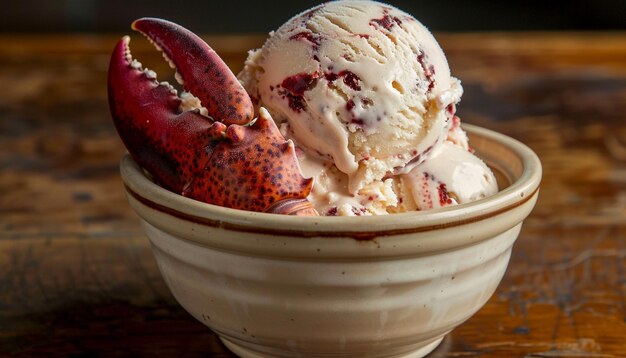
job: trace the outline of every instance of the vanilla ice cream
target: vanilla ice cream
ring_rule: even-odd
[[[398,205],[397,211],[401,212],[417,210],[425,210],[470,202],[484,198],[497,192],[497,183],[491,171],[484,162],[470,152],[446,140],[446,142],[436,148],[428,160],[423,162],[408,173],[397,177],[396,190],[403,199]]]
[[[257,106],[267,108],[279,125],[284,135],[293,140],[300,149],[301,166],[305,175],[317,178],[310,198],[319,212],[331,215],[376,214],[420,208],[420,206],[407,206],[402,196],[410,191],[413,169],[421,165],[435,153],[451,152],[439,149],[445,142],[468,151],[467,137],[458,124],[458,117],[454,117],[455,105],[463,94],[460,82],[451,75],[445,55],[428,29],[410,15],[391,6],[377,2],[344,0],[322,4],[292,18],[271,35],[261,49],[251,51],[239,78]]]

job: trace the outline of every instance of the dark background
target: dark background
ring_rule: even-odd
[[[161,17],[180,23],[196,32],[211,33],[236,33],[267,32],[276,28],[290,17],[320,2],[318,1],[277,1],[261,0],[253,1],[229,0],[221,1],[199,0],[190,1],[162,0],[155,1],[103,0],[28,0],[6,2],[0,11],[0,33],[66,32],[127,32],[130,24],[134,19],[145,16]],[[626,30],[626,0],[519,1],[455,0],[444,1],[430,0],[406,1],[387,1],[412,14],[433,31],[548,30]]]

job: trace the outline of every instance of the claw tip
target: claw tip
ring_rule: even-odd
[[[134,21],[133,21],[131,25],[131,29],[135,31],[139,31],[137,27],[137,23],[142,21],[142,19],[138,19]]]
[[[260,116],[267,118],[271,118],[271,116],[268,111],[265,107],[261,107],[260,106],[259,111]]]
[[[269,126],[272,121],[273,123],[273,119],[268,111],[263,107],[262,106],[259,110],[259,116],[254,124],[258,127],[263,127],[265,128]]]

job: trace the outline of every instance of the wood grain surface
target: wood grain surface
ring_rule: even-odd
[[[162,280],[136,216],[126,203],[117,165],[124,150],[111,121],[106,98],[106,74],[110,53],[118,36],[0,36],[0,356],[30,357],[67,356],[192,356],[232,357],[212,332],[193,319],[176,303]],[[539,201],[515,245],[509,268],[497,291],[483,309],[449,335],[432,357],[626,357],[626,33],[555,33],[489,34],[443,34],[438,37],[448,57],[453,74],[462,80],[465,91],[459,110],[462,120],[512,135],[536,150],[544,165],[544,177]],[[261,45],[262,36],[205,37],[235,71],[240,70],[247,50]],[[135,57],[160,74],[160,79],[172,79],[173,73],[146,41],[135,35],[131,44]]]

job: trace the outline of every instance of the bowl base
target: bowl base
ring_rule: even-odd
[[[236,344],[231,341],[222,337],[219,337],[223,344],[233,353],[242,358],[272,358],[272,356],[262,354],[248,349]],[[392,357],[395,358],[420,358],[425,356],[434,350],[443,340],[444,336],[437,339],[430,343],[425,346],[421,347],[414,351],[404,354]]]

